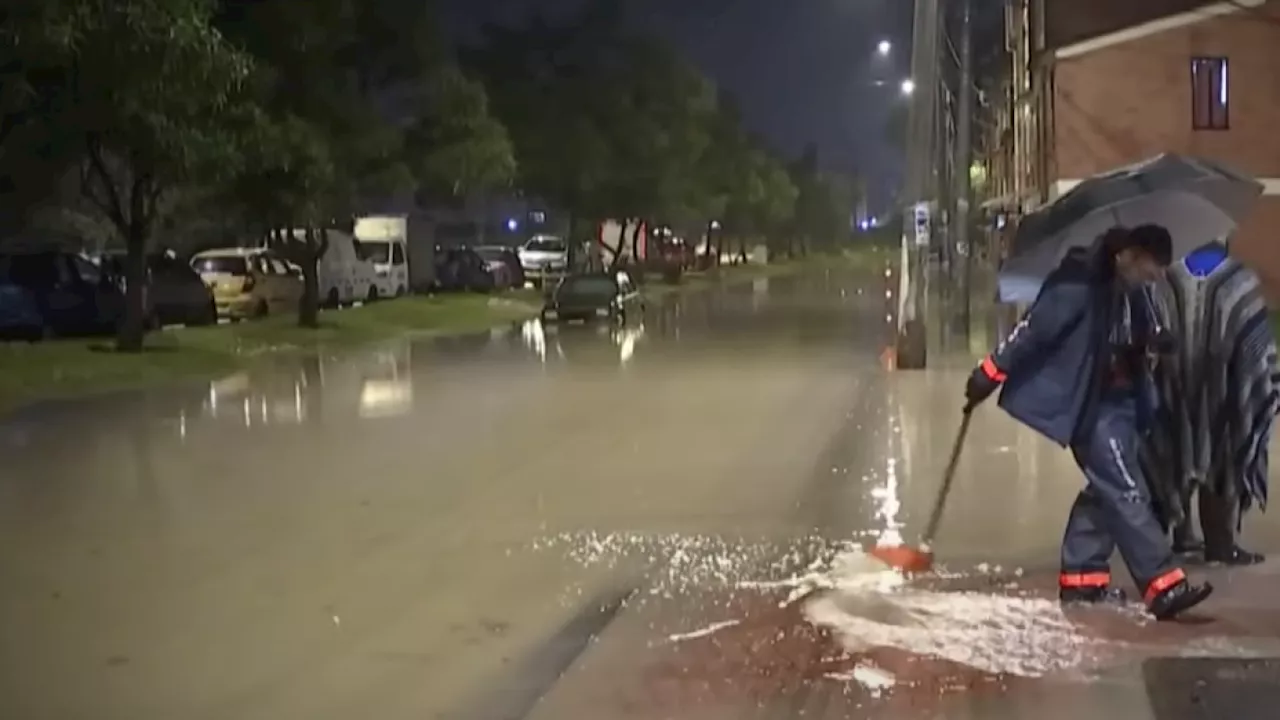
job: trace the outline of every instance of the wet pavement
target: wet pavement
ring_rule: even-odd
[[[1180,626],[1151,624],[1134,608],[1063,612],[1052,599],[1060,526],[1080,481],[1069,456],[986,408],[976,418],[938,543],[940,575],[890,587],[860,568],[855,542],[914,538],[931,501],[959,419],[960,389],[974,355],[996,338],[999,324],[985,307],[961,323],[955,298],[936,299],[949,317],[925,372],[894,372],[884,349],[891,334],[895,278],[840,269],[671,298],[627,328],[517,326],[474,336],[389,344],[347,355],[285,360],[184,389],[36,406],[0,421],[0,621],[0,718],[138,718],[454,718],[1110,718],[1271,717],[1279,673],[1265,658],[1280,657],[1280,566],[1208,571],[1221,588],[1200,617]],[[1280,526],[1251,516],[1246,539],[1261,551],[1280,549]]]

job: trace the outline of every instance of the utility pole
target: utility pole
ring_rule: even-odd
[[[938,67],[940,28],[939,0],[915,0],[911,75],[915,90],[910,98],[905,195],[907,204],[901,242],[896,364],[901,369],[923,369],[927,362],[927,339],[925,316],[928,293],[927,282],[928,258],[936,212],[937,184],[937,111],[939,78]]]
[[[970,226],[972,191],[970,169],[972,162],[972,121],[974,90],[972,35],[972,0],[959,0],[959,80],[957,94],[957,112],[955,154],[953,164],[953,192],[954,212],[952,218],[952,249],[964,248],[960,290],[963,297],[963,319],[967,328],[970,316],[972,268],[973,249],[970,244]]]

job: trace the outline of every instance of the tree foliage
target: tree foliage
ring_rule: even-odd
[[[536,15],[522,27],[488,27],[483,44],[464,53],[465,63],[482,77],[490,89],[495,114],[508,127],[520,166],[517,181],[523,188],[594,223],[605,218],[640,218],[700,235],[714,219],[720,221],[715,256],[721,255],[726,236],[742,242],[771,236],[791,249],[790,236],[800,232],[828,242],[837,240],[835,200],[842,192],[814,166],[811,172],[794,174],[746,130],[731,100],[719,96],[709,81],[663,43],[625,29],[611,3],[589,4],[583,15],[558,25]]]
[[[202,226],[219,237],[275,244],[303,269],[306,290],[298,315],[302,325],[318,324],[317,264],[329,229],[380,198],[406,195],[427,204],[505,189],[541,198],[590,225],[606,219],[637,219],[697,236],[715,223],[743,245],[766,238],[786,246],[836,240],[847,217],[848,189],[817,171],[816,154],[790,168],[745,129],[735,107],[698,71],[664,43],[626,26],[619,3],[596,1],[565,23],[533,17],[522,27],[488,27],[482,45],[456,54],[441,37],[432,2],[408,0],[0,0],[0,237],[9,235],[39,219],[87,236],[108,228],[129,250],[128,311],[119,346],[138,350],[142,343],[144,256],[159,234],[174,236]],[[70,184],[83,196],[80,204],[58,200]]]
[[[251,68],[249,59],[231,47],[210,23],[212,6],[202,0],[58,0],[48,3],[15,0],[6,10],[3,52],[7,86],[2,150],[6,172],[23,172],[25,156],[9,144],[28,129],[46,140],[56,164],[45,168],[53,179],[68,167],[78,167],[82,191],[126,243],[126,311],[118,343],[122,350],[140,350],[143,336],[144,255],[166,193],[179,185],[232,169],[239,158],[238,139],[247,119],[243,87]]]
[[[429,198],[458,197],[507,185],[515,179],[517,166],[512,143],[505,126],[490,115],[488,94],[483,85],[467,77],[457,65],[450,63],[433,70],[423,85],[418,115],[407,133],[405,149],[422,194]]]

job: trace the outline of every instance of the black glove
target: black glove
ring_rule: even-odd
[[[986,400],[998,390],[1000,386],[999,382],[989,377],[982,367],[977,367],[971,374],[965,387],[966,411],[976,407]]]

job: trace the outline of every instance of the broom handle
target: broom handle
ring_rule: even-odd
[[[944,473],[942,484],[923,535],[923,546],[931,546],[939,527],[946,502],[951,488],[971,419],[974,407],[966,406],[963,412],[962,420],[954,444],[949,462]]]

